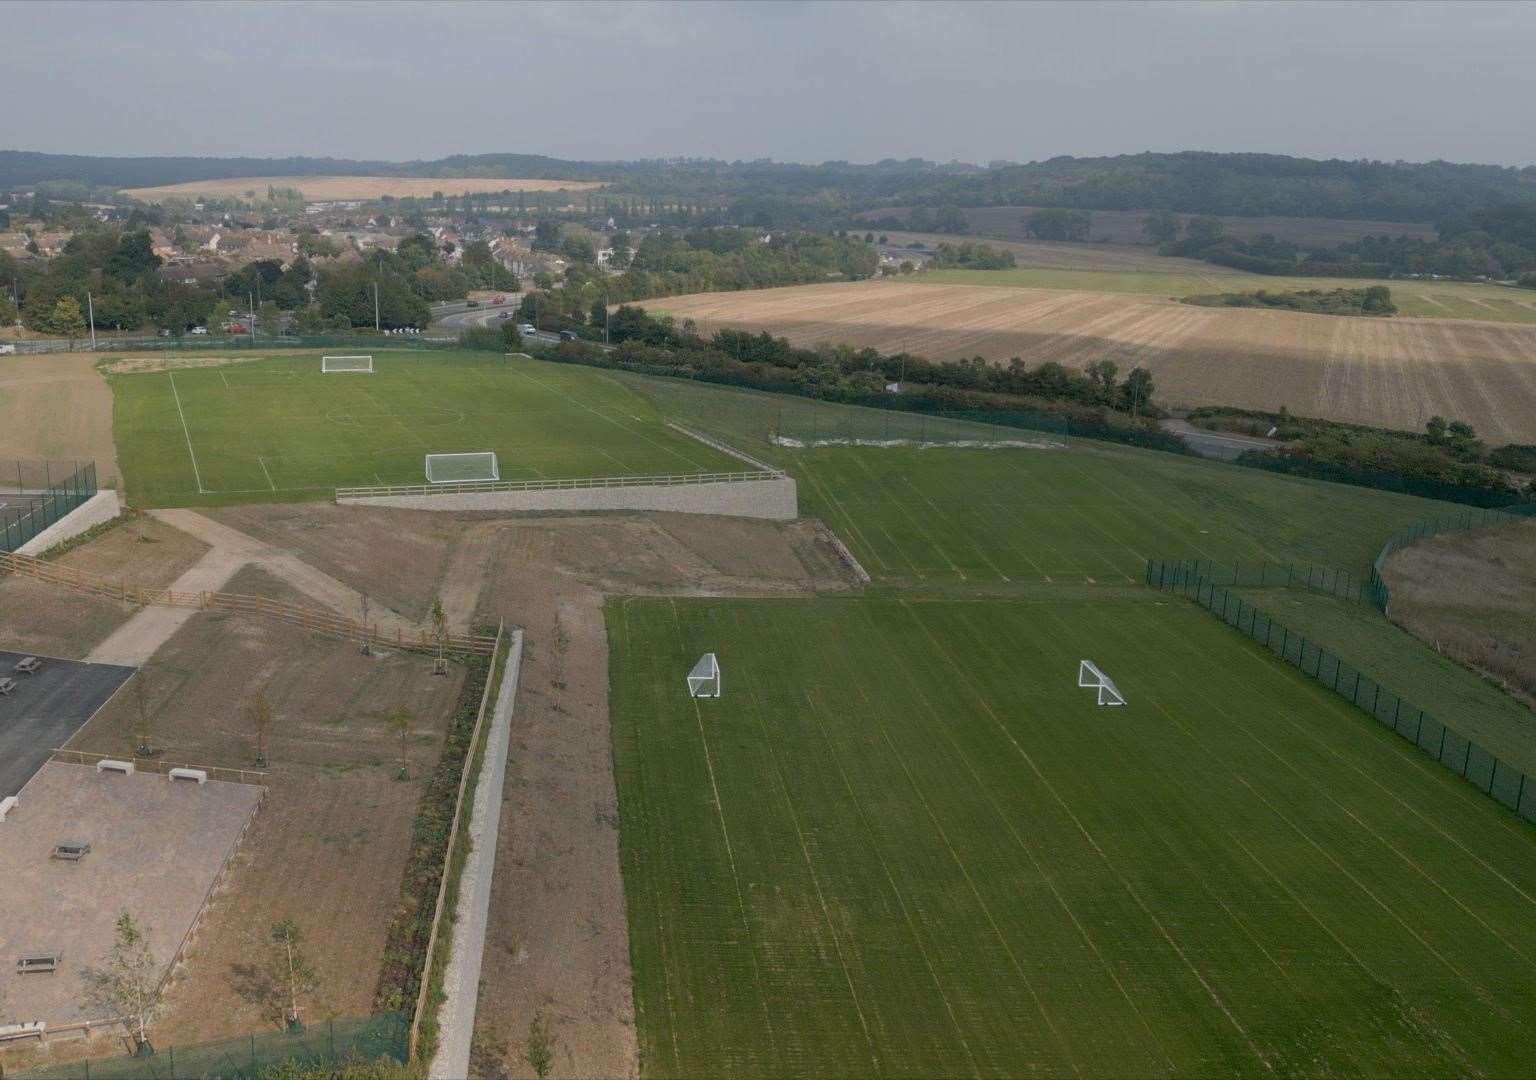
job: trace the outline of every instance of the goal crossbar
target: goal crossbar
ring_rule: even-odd
[[[721,696],[721,672],[716,656],[712,651],[703,655],[687,676],[687,685],[690,696],[697,698],[717,698]]]
[[[425,474],[428,481],[435,484],[487,481],[499,481],[499,463],[495,452],[433,453],[425,456]]]
[[[330,355],[322,356],[322,373],[373,373],[373,355]]]
[[[1097,691],[1097,705],[1102,706],[1124,706],[1126,701],[1111,678],[1101,670],[1090,660],[1084,659],[1080,661],[1077,685],[1081,688],[1089,688]]]

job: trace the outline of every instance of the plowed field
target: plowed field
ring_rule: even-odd
[[[1220,404],[1272,410],[1284,405],[1297,414],[1407,429],[1419,428],[1433,414],[1469,422],[1491,443],[1530,442],[1536,432],[1536,325],[1404,317],[1374,320],[1248,309],[1198,308],[1151,296],[1041,289],[933,285],[877,281],[665,298],[646,305],[711,330],[726,326],[769,331],[800,344],[846,343],[943,359],[978,356],[1003,363],[1016,355],[1032,366],[1052,360],[1074,369],[1098,359],[1114,360],[1123,373],[1138,364],[1155,372],[1158,400],[1166,405]]]

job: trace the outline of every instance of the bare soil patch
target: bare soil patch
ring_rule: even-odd
[[[693,318],[704,333],[726,326],[768,331],[802,345],[845,343],[946,359],[980,356],[1000,363],[1017,356],[1032,366],[1051,360],[1076,369],[1093,360],[1112,359],[1124,372],[1140,364],[1155,373],[1158,401],[1175,407],[1216,403],[1272,411],[1283,405],[1298,414],[1416,431],[1433,413],[1470,422],[1491,443],[1528,441],[1536,425],[1536,325],[1417,318],[1351,319],[1266,310],[1198,308],[1151,296],[1047,289],[921,284],[876,281],[670,297],[654,305],[679,319]]]
[[[113,395],[99,372],[95,371],[93,355],[67,353],[0,357],[0,462],[8,459],[78,461],[95,460],[99,484],[115,486],[120,480],[112,431]]]
[[[354,644],[256,618],[198,612],[156,655],[145,671],[150,743],[164,758],[235,768],[251,768],[255,744],[244,710],[259,691],[267,695],[273,708],[268,799],[200,929],[181,975],[164,1000],[158,1037],[167,1042],[189,1042],[263,1029],[271,1025],[250,966],[261,964],[271,923],[292,915],[305,931],[322,986],[308,1013],[312,1019],[370,1012],[389,920],[395,908],[423,778],[435,763],[464,672],[453,664],[448,677],[434,677],[430,657],[377,650],[365,658]],[[121,694],[72,740],[70,748],[131,756],[142,726],[136,692]],[[413,779],[397,781],[398,741],[385,722],[386,711],[398,703],[410,709],[416,721],[409,745]],[[298,594],[262,571],[248,567],[231,584],[242,591],[296,601]]]
[[[0,648],[47,653],[67,657],[82,657],[137,612],[132,606],[81,594],[49,584],[12,575],[0,577]],[[57,563],[104,575],[127,584],[161,588],[170,586],[208,551],[207,544],[147,517],[138,517],[112,528],[60,557]]]
[[[448,195],[509,191],[587,191],[601,186],[599,182],[516,178],[435,178],[368,176],[263,176],[208,180],[123,190],[122,194],[146,202],[155,202],[174,197],[240,199],[252,196],[265,198],[268,187],[297,188],[310,201],[351,200],[371,200],[383,197],[429,197],[438,192]]]
[[[157,373],[175,370],[225,366],[262,360],[266,357],[250,355],[226,356],[182,356],[166,354],[156,354],[148,356],[114,359],[102,364],[99,369],[106,374],[128,374]]]
[[[1526,704],[1536,710],[1536,619],[1531,615],[1536,599],[1536,520],[1494,528],[1443,534],[1401,549],[1389,558],[1383,572],[1390,591],[1392,619],[1440,651],[1485,674]]]

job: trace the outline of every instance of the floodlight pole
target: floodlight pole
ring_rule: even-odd
[[[375,315],[375,327],[376,333],[381,331],[380,309],[379,300],[378,282],[376,280],[373,284]]]
[[[97,341],[94,320],[93,298],[91,293],[88,289],[87,294],[91,342],[91,346],[93,353],[97,348]]]
[[[250,312],[250,318],[249,335],[254,345],[256,334],[256,313],[254,297],[252,293],[248,290],[248,304]]]

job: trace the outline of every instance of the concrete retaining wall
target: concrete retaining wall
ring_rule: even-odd
[[[773,475],[760,480],[709,483],[492,492],[444,492],[440,494],[337,498],[340,505],[379,506],[422,510],[514,512],[648,510],[793,521],[798,515],[796,482],[788,476]]]
[[[35,556],[92,528],[118,517],[122,511],[117,491],[113,489],[104,489],[22,545],[17,550],[17,554]]]

